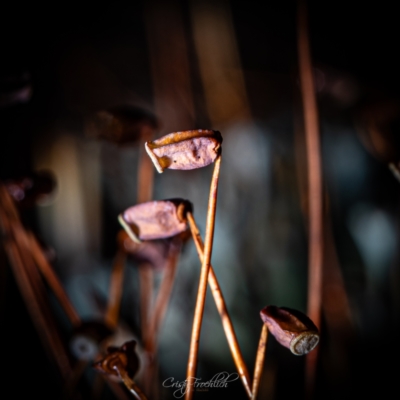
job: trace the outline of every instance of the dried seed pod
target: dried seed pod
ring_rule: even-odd
[[[102,110],[87,118],[85,125],[85,133],[87,136],[106,140],[121,145],[133,143],[153,133],[157,128],[157,122],[155,117],[148,112],[140,108],[128,106],[112,108],[108,110]]]
[[[271,334],[274,335],[278,342],[283,346],[289,349],[294,355],[305,355],[316,347],[319,341],[319,335],[317,327],[314,324],[306,315],[296,310],[284,307],[280,308],[275,306],[267,306],[260,312],[261,318],[268,328]]]
[[[169,249],[169,240],[165,239],[146,241],[139,243],[132,240],[125,231],[126,230],[121,230],[117,237],[118,244],[120,249],[131,256],[133,260],[140,262],[145,262],[151,265],[155,268],[162,268],[165,262]]]
[[[28,71],[22,71],[18,72],[9,72],[4,74],[4,71],[0,76],[0,108],[4,108],[19,105],[17,104],[28,103],[31,98],[33,93],[33,89],[31,75]]]
[[[145,241],[138,243],[132,240],[126,232],[125,230],[121,230],[117,236],[117,240],[119,249],[126,253],[134,260],[140,263],[145,262],[151,265],[156,269],[160,269],[164,268],[170,251],[171,246],[178,245],[191,238],[191,235],[189,229],[177,235],[170,238]]]
[[[400,160],[400,141],[398,133],[400,122],[399,113],[400,115],[400,102],[396,100],[387,100],[365,106],[356,116],[356,126],[364,145],[371,154],[384,163],[390,163],[392,162],[397,164]]]
[[[189,170],[204,167],[214,162],[220,153],[221,149],[222,137],[220,132],[211,130],[191,130],[171,133],[156,140],[144,143],[146,150],[153,162],[158,172],[162,173],[164,169]]]
[[[153,201],[139,204],[129,208],[119,215],[118,219],[121,224],[129,236],[132,240],[139,243],[143,240],[165,239],[174,236],[187,230],[186,212],[193,210],[190,202],[182,199],[169,199],[171,200]]]
[[[101,321],[86,321],[74,330],[70,343],[70,348],[73,355],[80,360],[93,360],[100,351],[100,347],[102,342],[113,334],[113,331],[109,328]]]
[[[132,340],[127,342],[120,347],[109,347],[107,350],[108,354],[101,360],[95,363],[93,367],[100,372],[111,375],[119,376],[118,370],[121,368],[126,372],[129,378],[133,379],[139,369],[140,364],[139,362],[139,358],[135,350],[136,346],[136,340]]]
[[[41,202],[48,198],[54,190],[56,186],[56,180],[53,174],[49,171],[44,170],[14,179],[10,179],[4,182],[5,187],[10,195],[18,205],[20,208],[29,208],[33,206],[37,203]]]

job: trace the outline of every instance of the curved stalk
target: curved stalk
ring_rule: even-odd
[[[247,367],[243,358],[230,316],[218,281],[215,274],[213,267],[210,265],[208,281],[214,300],[222,322],[223,327],[233,359],[244,387],[249,398],[251,398],[252,394],[250,383],[250,378]],[[204,245],[198,228],[192,213],[188,212],[187,217],[189,225],[198,254],[200,261],[203,262],[204,254]]]
[[[211,183],[208,208],[205,239],[204,256],[201,269],[200,279],[192,329],[191,341],[190,345],[189,356],[187,367],[187,385],[186,400],[192,399],[194,391],[192,380],[196,376],[198,353],[200,334],[203,315],[207,288],[208,274],[210,267],[215,221],[217,198],[219,176],[221,160],[221,156],[218,156],[215,162],[213,174]]]

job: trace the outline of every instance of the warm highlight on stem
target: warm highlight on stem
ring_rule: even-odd
[[[322,197],[322,180],[320,146],[318,112],[317,108],[307,26],[307,13],[305,1],[300,0],[298,12],[298,44],[299,66],[304,118],[306,139],[308,172],[309,230],[309,262],[308,285],[308,315],[319,329],[320,322],[322,287],[323,238],[322,219],[323,210]],[[318,350],[307,356],[306,379],[306,390],[311,393],[314,383]]]
[[[137,400],[147,400],[146,396],[144,394],[141,390],[136,384],[128,375],[123,366],[119,366],[117,363],[114,368],[117,372],[124,384],[127,388],[134,396]]]
[[[207,217],[205,241],[204,254],[201,271],[197,298],[192,329],[192,333],[189,354],[187,369],[187,379],[188,385],[186,395],[186,400],[192,399],[194,390],[192,383],[192,379],[196,376],[197,363],[199,343],[201,327],[207,288],[208,273],[210,268],[215,221],[217,199],[219,175],[221,160],[221,156],[219,156],[215,162],[210,191]]]
[[[234,362],[244,387],[249,398],[251,398],[252,394],[250,384],[250,377],[237,340],[233,325],[231,321],[225,301],[220,287],[214,271],[212,265],[210,265],[208,281],[214,300],[222,322],[223,327]],[[193,238],[200,261],[203,262],[204,256],[204,245],[198,228],[192,213],[188,212],[187,217]]]
[[[260,337],[257,353],[255,364],[254,374],[252,386],[252,395],[251,399],[254,400],[257,398],[258,391],[261,378],[263,370],[265,355],[268,336],[268,329],[266,324],[263,324]]]
[[[109,328],[113,329],[117,327],[118,322],[122,296],[125,265],[126,258],[126,254],[119,249],[114,260],[110,283],[109,292],[108,303],[105,318],[105,322]]]

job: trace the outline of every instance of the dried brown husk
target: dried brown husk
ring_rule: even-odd
[[[186,200],[180,199],[168,199],[170,200],[153,201],[139,204],[129,208],[119,215],[118,219],[130,238],[134,241],[139,243],[145,240],[165,239],[176,235],[182,233],[187,230],[187,226],[186,213],[192,210],[192,204]]]
[[[314,323],[304,314],[297,310],[284,307],[280,308],[275,306],[266,306],[260,313],[261,318],[266,325],[271,333],[281,345],[289,349],[294,355],[302,355],[306,354],[315,348],[319,341],[319,335],[318,330]]]
[[[126,232],[125,230],[120,230],[117,236],[118,247],[125,253],[129,255],[132,259],[140,263],[144,262],[151,265],[156,269],[161,269],[165,266],[171,246],[177,246],[184,243],[192,237],[189,229],[170,238],[144,241],[139,243],[132,240]]]
[[[9,179],[4,182],[4,186],[19,208],[26,209],[34,206],[38,203],[40,203],[49,198],[54,191],[57,185],[55,175],[51,172],[43,169],[42,171],[31,173],[27,175],[12,179]]]
[[[100,372],[111,375],[119,376],[118,369],[123,368],[131,380],[135,376],[139,369],[140,364],[138,356],[136,352],[136,340],[131,341],[127,342],[120,347],[109,347],[107,350],[108,354],[101,360],[95,363],[93,367]]]
[[[92,137],[98,139],[104,139],[119,145],[130,144],[137,142],[142,138],[148,138],[157,128],[157,122],[155,117],[148,112],[138,107],[122,106],[100,111],[92,115],[86,119],[85,129],[85,133],[88,137]]]
[[[356,116],[356,128],[364,145],[371,154],[384,163],[389,163],[393,162],[397,164],[400,160],[400,141],[398,131],[400,120],[400,102],[396,100],[387,100],[366,105]]]
[[[220,153],[221,149],[222,137],[220,132],[212,130],[191,130],[171,133],[153,141],[146,142],[145,145],[146,150],[153,162],[158,172],[162,173],[165,169],[188,170],[204,167],[214,162]]]

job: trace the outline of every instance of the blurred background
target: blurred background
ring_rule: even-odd
[[[307,169],[300,87],[298,73],[296,2],[271,2],[151,0],[100,6],[61,4],[46,7],[33,3],[28,5],[2,4],[0,86],[0,180],[5,181],[39,170],[52,170],[58,186],[50,200],[21,214],[24,222],[55,254],[53,266],[83,320],[101,318],[106,304],[111,267],[117,249],[118,213],[137,203],[138,167],[143,150],[140,140],[147,133],[155,138],[177,130],[208,128],[219,130],[224,139],[213,256],[212,261],[226,300],[246,362],[252,373],[261,325],[259,311],[268,304],[290,307],[306,312],[308,247]],[[398,49],[399,19],[390,2],[358,7],[343,1],[321,2],[308,1],[310,42],[320,118],[323,168],[325,245],[321,337],[315,398],[342,399],[360,397],[377,388],[383,395],[396,388],[397,368],[389,368],[399,357],[397,342],[400,306],[399,283],[399,215],[400,184],[387,165],[397,166],[400,93]],[[3,251],[0,272],[0,309],[2,356],[7,372],[1,378],[1,390],[22,398],[37,393],[55,399],[63,397],[63,384],[52,362],[48,359],[22,299]],[[171,390],[162,389],[161,382],[169,377],[184,381],[200,266],[192,241],[183,248],[168,312],[161,331],[158,357],[160,398],[173,399]],[[292,355],[270,338],[259,398],[280,399],[304,395],[304,358]],[[153,199],[180,197],[191,201],[203,236],[212,166],[194,171],[167,171],[154,177]],[[205,381],[222,371],[235,371],[212,297],[208,294],[201,337],[198,375]],[[129,260],[124,282],[121,320],[128,337],[140,338],[138,265]],[[99,135],[89,125],[100,111],[130,109],[133,136],[127,141]],[[238,380],[225,389],[197,392],[196,398],[218,398],[244,392]],[[48,298],[66,344],[72,330],[51,293]],[[87,371],[82,384],[82,393],[87,393],[95,372]],[[114,398],[106,390],[101,398]]]

